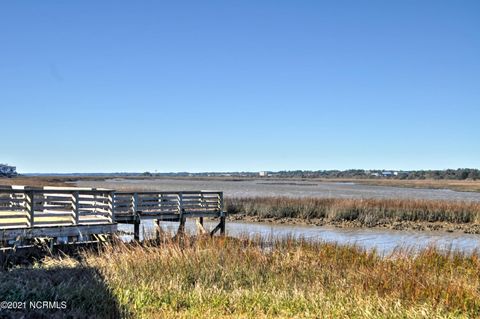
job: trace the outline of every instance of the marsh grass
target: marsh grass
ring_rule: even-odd
[[[470,255],[452,252],[441,252],[433,248],[412,255],[402,249],[385,258],[354,246],[344,246],[328,243],[313,243],[293,239],[264,242],[259,239],[205,238],[187,238],[180,241],[165,240],[161,245],[135,245],[120,243],[108,246],[97,252],[85,251],[80,259],[65,257],[48,258],[31,268],[2,273],[2,297],[29,298],[51,298],[56,295],[71,301],[70,307],[64,315],[82,310],[87,315],[100,317],[117,316],[143,318],[343,318],[470,318],[480,316],[480,259],[477,253]],[[44,284],[38,271],[46,271],[50,279]]]
[[[342,246],[325,243],[317,244],[299,240],[276,240],[266,243],[258,239],[239,239],[203,239],[184,243],[170,242],[162,247],[116,246],[107,247],[100,257],[95,254],[86,256],[87,264],[99,270],[122,308],[135,316],[148,318],[155,315],[170,317],[343,317],[410,317],[475,316],[480,315],[480,297],[479,292],[480,264],[478,255],[467,256],[452,252],[442,253],[432,248],[424,251],[415,256],[399,252],[387,258],[381,258],[374,252],[368,252],[354,246]]]
[[[357,221],[367,226],[372,226],[381,222],[409,221],[463,223],[480,223],[480,203],[475,202],[400,199],[350,199],[328,198],[298,198],[276,197],[253,197],[251,198],[226,198],[226,209],[229,214],[242,214],[264,218],[298,218],[307,220],[318,218],[330,221]]]
[[[480,192],[480,180],[452,180],[444,179],[440,180],[428,179],[416,179],[412,180],[392,179],[341,179],[338,181],[349,182],[353,182],[361,184],[370,185],[382,186],[401,187],[416,188],[433,189],[450,189],[456,191]]]

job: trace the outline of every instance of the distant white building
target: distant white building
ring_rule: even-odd
[[[399,171],[384,171],[383,170],[382,175],[386,177],[397,176],[399,175]]]
[[[375,172],[370,171],[366,171],[366,175],[367,174],[371,176],[380,177],[388,177],[397,176],[399,175],[399,171],[382,171],[384,170]]]
[[[16,168],[15,166],[11,166],[4,164],[0,164],[0,176],[5,176],[9,177],[17,175]]]
[[[266,171],[260,171],[259,174],[260,177],[267,177],[268,176],[268,172]]]

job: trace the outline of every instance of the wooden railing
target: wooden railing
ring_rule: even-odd
[[[24,187],[0,187],[0,229],[17,228],[26,228],[56,226],[89,225],[108,224],[114,223],[113,204],[113,200],[114,194],[113,190],[99,189],[65,188],[45,187],[46,188]]]
[[[117,192],[107,189],[46,187],[40,188],[17,186],[0,187],[0,247],[21,244],[31,244],[29,240],[37,238],[51,238],[51,244],[59,238],[63,238],[72,243],[79,241],[89,240],[99,234],[114,234],[117,230],[117,223],[134,224],[134,240],[140,240],[140,225],[142,220],[154,220],[159,231],[161,221],[179,222],[178,234],[184,234],[187,217],[195,219],[198,227],[202,234],[208,232],[203,226],[203,217],[219,218],[219,223],[209,234],[213,236],[217,231],[225,235],[225,224],[226,218],[223,205],[223,192],[211,191],[151,192]]]
[[[114,207],[116,216],[141,214],[142,215],[166,215],[186,213],[213,214],[223,212],[223,192],[211,191],[182,191],[180,192],[116,192],[114,199]]]

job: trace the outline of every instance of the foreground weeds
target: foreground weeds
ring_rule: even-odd
[[[248,239],[215,238],[195,239],[185,238],[183,242],[165,242],[160,245],[129,245],[121,243],[106,247],[100,252],[85,252],[80,260],[69,258],[48,258],[32,268],[14,269],[0,274],[2,281],[0,293],[3,300],[63,299],[68,301],[68,309],[46,312],[51,316],[75,315],[81,313],[95,317],[175,318],[410,318],[470,318],[480,316],[480,260],[477,254],[442,253],[434,249],[428,249],[414,256],[397,251],[394,255],[384,258],[356,247],[322,243],[309,243],[297,240],[282,240],[270,242]]]

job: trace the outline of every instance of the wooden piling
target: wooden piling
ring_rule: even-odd
[[[161,230],[160,221],[161,220],[158,219],[154,220],[155,228],[155,238],[156,240],[160,240],[161,236]]]
[[[184,235],[185,233],[185,228],[186,218],[182,215],[184,214],[180,214],[179,225],[177,232],[177,235]]]
[[[137,216],[135,216],[134,223],[134,240],[136,241],[140,241],[140,224],[141,222],[139,217]]]
[[[221,216],[220,219],[220,233],[221,235],[225,235],[226,223],[225,224],[226,218],[225,216]]]

